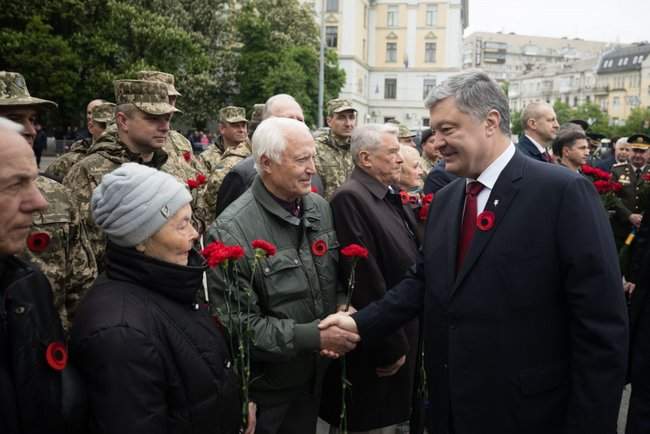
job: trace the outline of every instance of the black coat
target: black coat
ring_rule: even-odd
[[[477,230],[462,267],[457,276],[454,270],[460,223],[464,201],[465,179],[458,179],[439,192],[432,203],[421,256],[411,275],[390,291],[384,299],[355,314],[362,339],[372,339],[398,327],[424,309],[425,359],[432,419],[435,434],[448,434],[450,418],[457,434],[531,434],[535,433],[610,434],[616,431],[618,411],[627,365],[628,330],[627,317],[615,247],[607,216],[592,184],[584,177],[558,166],[538,162],[517,153],[501,173],[487,202],[486,210],[495,213],[494,226],[486,231]]]
[[[415,235],[416,223],[410,205],[403,205],[399,195],[389,193],[387,187],[356,167],[350,177],[332,196],[331,203],[338,240],[342,247],[352,243],[363,245],[369,252],[368,259],[360,260],[356,267],[356,285],[352,298],[352,305],[359,309],[383,297],[386,291],[399,282],[407,271],[415,262],[418,245]],[[405,327],[371,344],[362,343],[346,357],[348,379],[352,385],[347,405],[348,427],[351,431],[363,431],[391,425],[408,420],[410,413],[411,396],[417,345],[417,321],[412,321]],[[321,418],[338,427],[341,402],[340,362],[331,365],[325,378],[321,408]],[[374,369],[393,364],[404,354],[407,362],[394,376],[379,378]],[[340,280],[346,285],[350,274],[350,261],[342,261]]]
[[[522,134],[519,139],[517,144],[517,148],[522,154],[526,156],[542,162],[546,162],[543,157],[541,152],[539,150],[535,145],[526,135]]]
[[[105,275],[100,276],[80,306],[71,331],[71,355],[75,364],[79,366],[87,385],[90,410],[89,432],[110,434],[148,433],[235,433],[241,420],[241,409],[238,382],[233,372],[226,339],[205,307],[195,304],[196,291],[200,289],[205,265],[194,251],[190,263],[201,265],[179,266],[144,256],[133,249],[122,248],[109,243],[107,251],[107,266]]]
[[[15,257],[11,256],[7,258],[0,258],[0,302],[0,431],[4,434],[36,434],[49,433],[54,434],[66,432],[63,413],[63,387],[62,372],[53,370],[47,363],[45,355],[48,345],[53,342],[64,342],[63,332],[58,315],[54,307],[51,288],[43,274],[32,265]]]
[[[435,193],[457,178],[457,176],[445,170],[444,159],[441,163],[437,164],[431,169],[426,178],[424,183],[423,192],[425,195],[431,193]]]

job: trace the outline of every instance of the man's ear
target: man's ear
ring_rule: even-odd
[[[264,173],[271,173],[271,166],[273,162],[273,160],[267,156],[263,154],[260,158],[260,166]]]
[[[357,159],[359,167],[363,167],[367,168],[372,167],[372,162],[370,157],[370,153],[366,150],[361,150],[358,154],[358,159]]]
[[[127,130],[127,122],[128,118],[126,114],[122,112],[117,112],[115,115],[116,124],[120,130]]]
[[[490,110],[487,115],[485,119],[486,130],[486,134],[488,137],[492,136],[499,130],[499,126],[501,118],[500,114],[495,110]]]

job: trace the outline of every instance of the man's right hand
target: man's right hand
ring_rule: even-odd
[[[326,327],[320,327],[324,322],[319,323],[320,334],[321,354],[335,358],[348,352],[355,348],[360,339],[359,335],[355,332],[348,331],[334,324],[332,324]]]

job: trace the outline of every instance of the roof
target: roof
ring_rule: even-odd
[[[595,70],[599,63],[599,58],[590,58],[564,63],[555,63],[543,64],[529,72],[517,76],[513,78],[514,80],[550,77],[560,76],[566,74],[574,74],[591,71],[595,71]]]
[[[605,74],[622,72],[640,70],[643,62],[650,54],[650,43],[639,43],[624,47],[614,49],[604,54],[598,68],[598,74]]]
[[[558,38],[516,34],[510,33],[475,32],[463,38],[466,43],[478,39],[482,39],[483,41],[500,42],[508,44],[508,52],[519,52],[529,45],[534,45],[545,50],[550,50],[556,54],[561,54],[562,50],[570,49],[574,49],[582,53],[592,53],[592,57],[597,55],[612,44],[605,42],[584,40],[579,38]]]

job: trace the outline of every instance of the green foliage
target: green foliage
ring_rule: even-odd
[[[646,107],[644,108],[636,108],[632,110],[623,127],[619,129],[618,133],[622,136],[629,136],[633,134],[643,134],[650,135],[650,107]]]
[[[575,118],[573,116],[574,114],[572,110],[569,105],[557,99],[553,105],[554,110],[556,114],[557,119],[560,125],[562,125]]]
[[[521,135],[523,131],[521,123],[521,118],[522,112],[520,111],[512,111],[511,114],[511,127],[512,135],[517,136]]]

